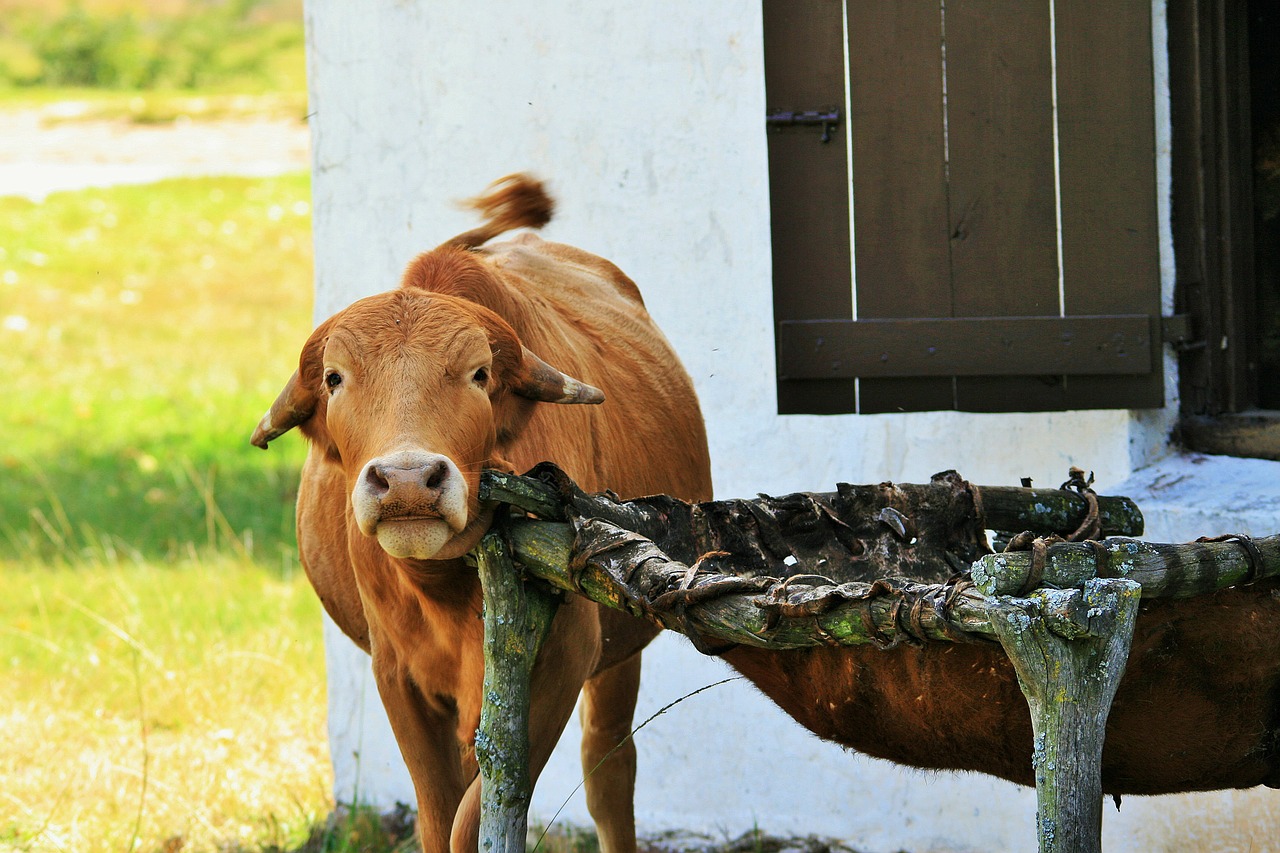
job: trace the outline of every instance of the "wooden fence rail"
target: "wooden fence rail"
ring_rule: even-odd
[[[1101,757],[1105,722],[1129,653],[1140,597],[1184,597],[1280,573],[1280,536],[1257,540],[1234,536],[1183,545],[1158,545],[1123,539],[1055,544],[1024,536],[1028,551],[983,554],[983,529],[1064,535],[1090,523],[1098,533],[1141,533],[1142,517],[1131,500],[1040,489],[974,488],[950,471],[927,486],[842,486],[835,492],[690,505],[662,496],[626,502],[581,492],[557,468],[540,466],[530,478],[485,472],[481,500],[509,504],[523,512],[500,521],[475,554],[485,586],[487,675],[485,712],[477,738],[484,782],[483,849],[490,853],[521,853],[529,791],[511,780],[528,779],[518,735],[527,733],[527,681],[544,619],[556,595],[544,586],[575,593],[687,635],[704,652],[719,644],[742,644],[775,650],[812,646],[997,640],[1011,659],[1032,713],[1040,851],[1101,851]],[[852,566],[873,574],[865,580],[835,580],[822,575]],[[886,569],[918,569],[933,582],[884,574]],[[524,585],[535,601],[525,602],[512,560],[534,581]]]

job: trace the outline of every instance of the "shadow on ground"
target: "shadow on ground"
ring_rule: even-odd
[[[328,821],[313,828],[307,840],[300,846],[287,848],[273,847],[257,849],[233,848],[226,853],[419,853],[420,848],[415,839],[413,811],[402,804],[390,813],[380,815],[369,809],[339,810]],[[854,849],[834,839],[815,836],[778,837],[753,829],[731,840],[687,831],[674,830],[638,838],[638,853],[859,853]],[[543,827],[530,827],[526,850],[532,853],[599,853],[599,844],[594,830],[568,825],[557,825],[544,833]]]

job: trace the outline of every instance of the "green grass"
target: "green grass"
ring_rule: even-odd
[[[69,3],[46,0],[0,0],[0,110],[40,109],[46,122],[91,119],[123,119],[139,123],[164,123],[180,119],[267,118],[301,119],[307,114],[304,35],[300,0],[224,0],[215,3],[186,0],[75,0]]]
[[[324,825],[332,803],[324,724],[324,678],[318,603],[297,566],[292,511],[303,442],[290,435],[264,453],[246,443],[252,427],[292,371],[310,325],[311,254],[308,180],[300,175],[271,179],[201,179],[52,195],[43,204],[0,198],[0,374],[6,377],[5,405],[0,406],[0,678],[6,696],[0,708],[0,850],[340,850],[341,827]]]
[[[309,180],[298,175],[272,179],[201,179],[52,195],[40,204],[0,197],[0,374],[8,380],[0,417],[0,684],[0,851],[200,851],[340,853],[405,849],[405,830],[361,809],[332,819],[319,604],[297,565],[292,513],[303,442],[289,435],[265,454],[246,443],[254,424],[292,371],[310,325],[311,262]],[[0,0],[0,109],[39,109],[46,121],[301,118],[306,112],[301,14],[296,0],[190,3],[177,0]]]
[[[296,366],[297,353],[310,328],[310,223],[307,178],[294,176],[275,179],[200,179],[54,195],[41,204],[0,198],[0,375],[7,377],[6,404],[0,411],[0,558],[47,562],[167,560],[207,553],[234,554],[272,568],[294,564],[292,503],[303,444],[292,436],[263,453],[246,442],[257,420]]]

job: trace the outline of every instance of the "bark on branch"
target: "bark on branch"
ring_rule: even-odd
[[[1238,535],[1175,545],[1143,542],[1129,539],[1109,539],[1093,543],[1060,543],[1046,547],[1042,567],[1034,550],[987,555],[974,562],[972,576],[979,589],[990,595],[1020,594],[1029,588],[1044,586],[1064,588],[1081,586],[1088,578],[1124,578],[1140,583],[1143,598],[1184,598],[1267,577],[1280,575],[1280,535],[1254,540]]]

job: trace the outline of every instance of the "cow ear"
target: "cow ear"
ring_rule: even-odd
[[[550,365],[526,348],[522,347],[523,360],[511,384],[512,389],[517,395],[536,401],[561,404],[598,404],[604,401],[604,394],[599,389],[566,375]]]
[[[315,414],[319,401],[319,378],[323,367],[322,362],[324,349],[333,317],[315,330],[303,349],[299,362],[299,366],[255,429],[250,440],[253,445],[266,449],[269,442],[295,427],[306,422]]]

